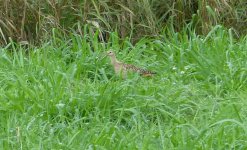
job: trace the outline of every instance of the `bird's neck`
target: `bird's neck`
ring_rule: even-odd
[[[110,57],[112,65],[116,65],[118,62],[118,61],[115,56],[112,56]]]

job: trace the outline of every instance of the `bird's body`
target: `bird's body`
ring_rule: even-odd
[[[140,68],[139,68],[133,65],[123,63],[117,60],[117,59],[114,52],[113,51],[109,51],[108,50],[107,55],[110,57],[112,65],[113,65],[115,73],[120,76],[125,77],[126,77],[128,72],[134,72],[138,73],[143,76],[145,76],[145,77],[154,75],[156,73]]]

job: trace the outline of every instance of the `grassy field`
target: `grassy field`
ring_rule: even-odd
[[[236,34],[233,35],[237,38],[247,33],[247,21],[246,0],[137,0],[139,1],[131,0],[45,0],[41,1],[27,0],[2,0],[0,3],[0,45],[6,45],[10,42],[9,38],[16,42],[28,42],[32,44],[39,45],[41,41],[47,38],[47,35],[51,35],[53,27],[59,29],[66,33],[72,29],[76,29],[78,24],[84,27],[89,21],[95,21],[100,25],[96,26],[108,37],[108,32],[117,31],[122,38],[130,37],[131,43],[135,43],[145,36],[154,37],[160,34],[164,28],[171,27],[177,32],[183,31],[183,30],[189,23],[198,35],[207,35],[213,25],[222,25],[228,28],[232,28]]]
[[[177,33],[167,31],[154,39],[143,38],[133,46],[128,38],[121,41],[116,33],[111,33],[109,43],[100,43],[96,37],[86,34],[82,37],[72,32],[69,37],[65,37],[54,30],[52,37],[37,47],[17,44],[11,42],[0,50],[0,149],[112,149],[236,149],[247,149],[247,110],[247,90],[246,86],[247,80],[247,36],[243,37],[237,40],[233,39],[232,30],[226,30],[217,25],[206,37],[198,36],[191,32],[189,37],[185,32]],[[119,59],[156,72],[156,76],[152,78],[144,78],[134,75],[125,80],[115,77],[108,58],[101,58],[102,54],[111,48],[115,50]]]

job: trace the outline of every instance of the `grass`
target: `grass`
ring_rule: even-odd
[[[183,33],[175,33],[168,30],[155,39],[143,38],[133,46],[128,38],[121,42],[116,33],[111,33],[109,43],[100,43],[96,36],[84,35],[84,37],[72,32],[69,37],[63,36],[54,30],[52,37],[38,47],[31,46],[27,47],[12,42],[0,49],[0,115],[0,149],[247,149],[246,109],[247,55],[246,49],[247,45],[246,37],[235,40],[232,35],[232,30],[225,30],[221,26],[217,26],[205,37],[198,36],[191,31],[190,37]],[[115,76],[108,59],[101,59],[101,54],[111,47],[117,52],[119,59],[158,72],[154,78],[143,78],[134,75],[124,81]]]
[[[79,24],[84,27],[88,22],[93,21],[98,22],[100,30],[104,33],[107,39],[109,32],[118,31],[120,38],[131,37],[132,42],[135,42],[145,36],[154,37],[160,34],[165,27],[172,27],[178,32],[183,31],[183,29],[189,22],[198,34],[207,35],[211,28],[216,25],[220,24],[228,28],[233,28],[237,38],[247,33],[246,26],[247,17],[246,12],[246,0],[233,0],[229,1],[225,0],[197,0],[199,1],[191,0],[140,0],[136,1],[110,0],[86,0],[82,1],[68,0],[62,0],[58,1],[54,0],[46,1],[17,0],[5,1],[0,1],[0,45],[6,45],[10,42],[9,37],[16,42],[38,44],[48,36],[46,35],[51,35],[52,28],[58,28],[66,34]],[[79,28],[77,32],[81,32]]]

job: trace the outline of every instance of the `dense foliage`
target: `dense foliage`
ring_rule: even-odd
[[[229,1],[223,0],[82,0],[2,0],[0,3],[0,44],[7,44],[10,38],[15,41],[25,43],[29,42],[37,44],[42,43],[41,41],[50,36],[53,28],[57,28],[66,33],[67,33],[72,29],[81,34],[85,34],[82,30],[87,23],[91,21],[95,21],[99,24],[98,28],[104,33],[107,40],[109,36],[108,32],[117,31],[121,37],[129,36],[134,43],[144,36],[158,36],[166,27],[174,28],[174,31],[181,31],[188,23],[199,34],[207,34],[213,26],[220,24],[228,28],[233,28],[235,37],[246,34],[247,18],[247,8],[246,0],[233,0]]]
[[[168,30],[155,39],[142,38],[134,46],[128,38],[121,42],[116,33],[111,33],[109,43],[99,42],[97,33],[93,36],[89,34],[82,35],[72,32],[68,38],[56,30],[52,31],[52,38],[48,39],[39,46],[22,45],[11,42],[0,49],[0,149],[247,149],[247,119],[246,111],[247,103],[246,99],[247,65],[247,37],[243,37],[238,40],[233,39],[233,30],[226,30],[217,25],[206,37],[197,36],[194,32],[186,30],[180,34]],[[112,68],[109,64],[109,60],[100,56],[109,48],[115,49],[119,59],[158,72],[154,78],[144,78],[134,75],[125,80],[120,79],[114,75]],[[190,32],[190,36],[186,35]]]
[[[0,6],[0,149],[247,149],[247,110],[247,87],[247,41],[246,30],[247,22],[246,0],[107,0],[2,0]],[[120,60],[158,73],[153,78],[144,78],[132,73],[127,79],[122,79],[114,75],[114,71],[107,58],[103,57],[108,49],[113,49]]]

